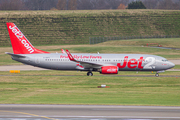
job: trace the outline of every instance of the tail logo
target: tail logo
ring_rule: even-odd
[[[35,52],[34,51],[34,50],[30,44],[28,42],[25,37],[19,29],[15,26],[14,27],[10,26],[9,25],[9,29],[12,30],[12,31],[14,34],[18,39],[21,43],[22,44],[23,44],[26,49],[31,53]]]

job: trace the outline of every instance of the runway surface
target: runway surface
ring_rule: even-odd
[[[49,69],[45,69],[41,68],[28,65],[13,65],[9,66],[0,66],[0,71],[4,71],[17,70],[47,70]]]
[[[115,77],[157,77],[154,75],[113,75],[114,78]],[[18,75],[0,75],[1,76],[80,76],[78,75],[22,75],[16,74]],[[180,75],[161,75],[158,77],[170,77],[179,78],[180,76]],[[111,77],[113,77],[108,75],[103,75],[104,76]],[[102,75],[94,75],[97,76],[102,76]]]
[[[17,70],[23,71],[34,70],[48,70],[46,69],[40,68],[28,65],[18,65],[16,66],[0,66],[0,71],[4,71]],[[150,75],[140,75],[136,74],[138,75],[113,75],[113,77],[117,77],[115,76],[120,77],[155,77],[155,76],[154,74]],[[10,75],[0,75],[1,76],[50,76],[48,75],[30,75],[22,74],[24,75],[20,74],[22,75],[18,74],[12,74]],[[180,75],[161,75],[158,77],[180,77]],[[61,75],[57,74],[59,75],[50,75],[53,76],[77,76],[75,75]],[[166,70],[169,71],[180,71],[180,69],[168,69],[170,70]],[[105,76],[110,76],[108,75],[102,75]],[[101,75],[97,75],[95,76],[99,76]]]
[[[11,104],[7,105],[0,105],[0,120],[11,120],[16,119],[30,120],[34,119],[41,120],[49,119],[53,120],[57,119],[64,120],[112,120],[127,120],[129,119],[134,120],[138,119],[139,120],[157,120],[161,119],[166,120],[174,119],[176,120],[180,119],[180,107],[168,107],[148,106],[116,106],[86,105],[18,105]]]

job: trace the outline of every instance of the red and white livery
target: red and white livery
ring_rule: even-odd
[[[61,48],[62,53],[51,53],[37,49],[35,48],[23,34],[14,23],[7,23],[7,27],[9,34],[13,50],[14,53],[9,53],[7,52],[5,53],[11,55],[12,59],[23,63],[26,64],[34,66],[48,69],[59,70],[69,70],[88,71],[86,75],[91,76],[93,75],[92,71],[96,71],[102,74],[118,74],[118,71],[156,71],[156,76],[160,76],[159,75],[158,73],[171,68],[175,66],[174,64],[170,62],[166,59],[162,57],[154,55],[136,54],[97,54],[79,53],[75,53],[71,54],[67,49],[66,52],[62,49]]]

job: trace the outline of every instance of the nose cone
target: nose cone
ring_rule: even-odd
[[[174,63],[170,62],[167,64],[169,65],[169,69],[174,67],[176,65]]]

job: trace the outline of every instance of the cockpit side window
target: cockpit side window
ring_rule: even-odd
[[[165,59],[162,59],[163,62],[167,62],[169,60]]]

